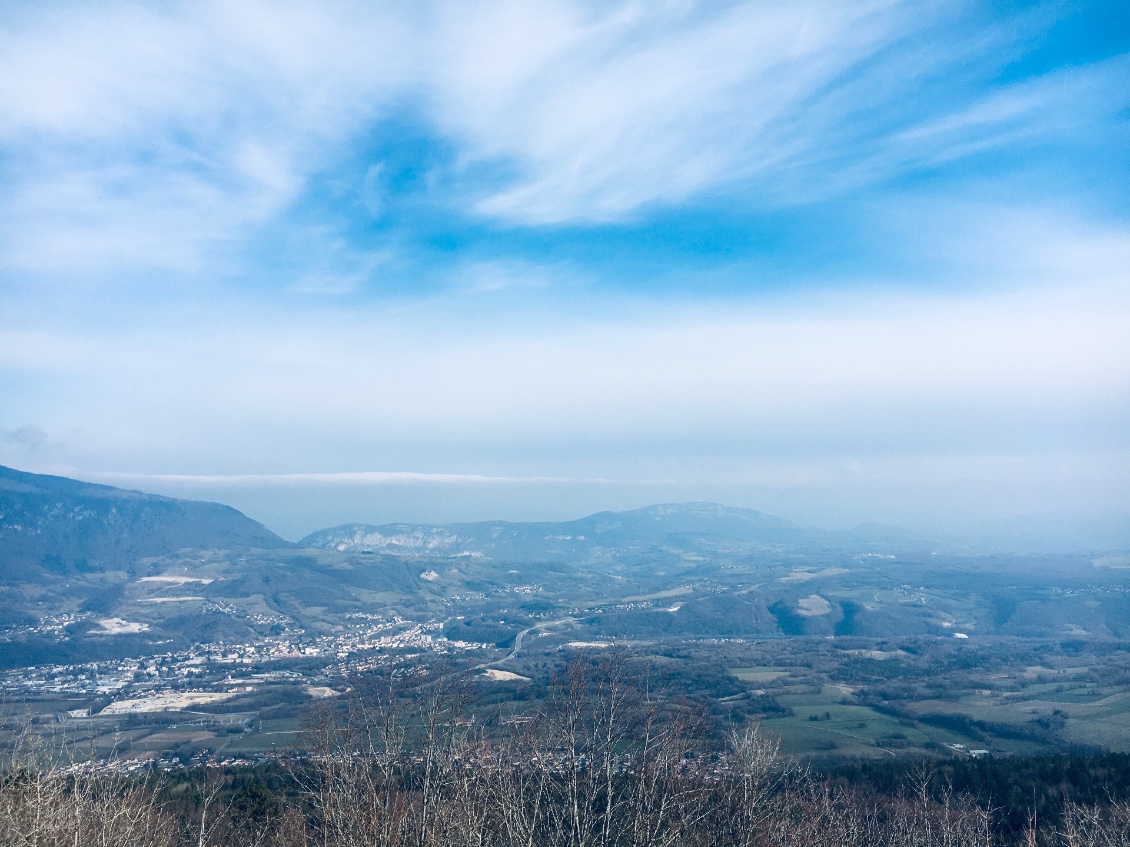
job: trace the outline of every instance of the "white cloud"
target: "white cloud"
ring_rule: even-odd
[[[451,273],[454,289],[471,295],[494,294],[508,291],[545,289],[551,286],[555,280],[566,280],[568,275],[563,271],[528,261],[510,260],[506,261],[475,261],[463,263]]]
[[[406,38],[396,17],[371,9],[359,17],[343,6],[200,3],[166,9],[162,15],[148,8],[123,4],[50,10],[0,35],[0,134],[18,165],[0,208],[7,234],[0,247],[8,264],[22,269],[113,270],[140,268],[195,269],[283,212],[326,158],[375,117],[386,98],[404,92]]]
[[[878,175],[913,167],[934,167],[975,154],[993,150],[1022,149],[1027,146],[1060,142],[1064,140],[1086,141],[1097,121],[1108,120],[1130,105],[1130,98],[1124,82],[1130,72],[1130,57],[1123,56],[1081,68],[1068,68],[997,87],[940,115],[933,115],[884,139],[870,155],[860,155],[853,169],[856,180],[873,179]]]
[[[0,66],[0,130],[10,140],[30,135],[116,143],[150,143],[154,129],[175,129],[201,145],[226,141],[252,126],[269,138],[298,132],[318,138],[352,128],[359,117],[368,117],[373,93],[402,87],[408,44],[399,18],[379,9],[362,10],[338,3],[325,5],[204,2],[164,8],[161,13],[132,4],[47,10],[22,26],[10,26],[3,35],[4,59]]]
[[[603,16],[586,17],[573,7],[559,6],[531,27],[522,8],[500,3],[490,20],[468,7],[445,23],[459,35],[436,40],[445,57],[435,63],[440,124],[465,144],[467,157],[512,160],[522,173],[515,183],[483,199],[478,208],[487,214],[529,223],[619,219],[648,203],[678,201],[725,181],[783,167],[810,153],[812,134],[827,117],[826,90],[854,65],[897,37],[908,23],[903,11],[890,3],[816,4],[746,4],[706,14],[682,5],[659,7],[622,6]]]
[[[106,457],[157,456],[172,450],[194,465],[211,455],[240,456],[249,466],[278,471],[288,455],[340,467],[343,457],[420,456],[423,445],[466,445],[469,453],[544,456],[584,443],[597,451],[656,449],[784,450],[816,454],[893,449],[978,451],[1012,443],[1016,449],[1073,449],[1123,443],[1130,368],[1125,329],[1130,316],[1127,288],[1100,277],[1073,285],[954,295],[909,294],[799,295],[775,302],[660,306],[606,298],[603,319],[592,320],[597,303],[552,314],[436,312],[429,303],[388,313],[381,307],[311,310],[299,315],[268,314],[233,305],[226,315],[134,315],[109,338],[102,329],[21,331],[7,326],[0,335],[0,368],[37,375],[12,402],[50,429],[64,428],[77,410]],[[64,385],[68,403],[57,406]]]
[[[10,162],[1,211],[0,261],[21,270],[201,270],[228,259],[262,227],[280,226],[311,178],[363,140],[385,109],[411,107],[453,146],[458,162],[454,193],[443,200],[506,222],[524,224],[619,220],[654,204],[674,203],[739,184],[750,203],[788,204],[974,152],[1008,138],[1085,127],[1098,111],[1107,114],[1125,68],[1116,61],[974,98],[957,83],[919,104],[915,86],[937,85],[964,64],[991,66],[1007,57],[1009,31],[970,33],[942,26],[952,7],[888,2],[749,3],[707,8],[685,3],[597,6],[555,1],[535,7],[503,0],[485,4],[403,5],[202,3],[160,8],[132,5],[45,7],[12,20],[0,34],[0,131]],[[359,179],[352,193],[374,215],[383,207],[372,179]],[[485,164],[497,175],[486,181],[473,166]]]
[[[47,439],[47,434],[43,427],[33,424],[25,424],[6,431],[0,431],[0,440],[17,445],[29,450],[34,450],[40,447]]]

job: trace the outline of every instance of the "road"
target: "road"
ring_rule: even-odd
[[[521,650],[525,637],[534,630],[540,630],[564,623],[576,623],[576,618],[569,617],[538,623],[521,631],[516,635],[511,651],[501,659],[482,663],[474,667],[473,670],[483,669],[513,660]]]

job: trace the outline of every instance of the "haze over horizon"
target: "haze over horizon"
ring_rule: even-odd
[[[969,3],[805,3],[290,5],[238,3],[3,6],[0,16],[0,465],[234,505],[290,539],[331,523],[564,518],[661,502],[711,499],[825,527],[877,521],[944,529],[1031,513],[1094,520],[1130,512],[1130,16],[1124,3],[1040,3],[1021,9]]]

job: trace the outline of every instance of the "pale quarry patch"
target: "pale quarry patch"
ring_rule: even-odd
[[[169,575],[159,575],[139,578],[136,582],[143,583],[164,583],[181,585],[191,583],[199,583],[205,585],[213,583],[216,580],[212,578],[192,577]]]
[[[331,688],[323,686],[306,685],[304,688],[305,693],[312,698],[319,699],[323,699],[338,696],[339,692]]]
[[[902,650],[887,651],[875,650],[856,649],[845,651],[846,654],[860,656],[881,661],[896,658],[908,656],[909,654]]]
[[[483,677],[492,681],[512,681],[529,682],[530,678],[507,671],[490,668],[483,670]]]
[[[1106,555],[1092,560],[1093,567],[1123,570],[1124,569],[1130,569],[1130,555],[1120,554],[1116,555]]]
[[[154,712],[184,710],[194,706],[224,701],[237,695],[233,692],[174,692],[172,693],[158,694],[144,698],[120,700],[107,705],[99,714],[104,715]]]
[[[140,601],[144,603],[167,603],[174,602],[201,601],[205,599],[203,596],[188,595],[184,596],[167,596],[147,598]]]
[[[831,604],[824,598],[817,594],[813,594],[799,600],[797,604],[797,614],[806,617],[816,617],[828,614],[832,611]]]
[[[781,577],[777,580],[786,583],[807,581],[813,579],[849,573],[849,569],[835,567],[831,567],[816,571],[810,571],[801,569],[795,570],[787,576]]]
[[[419,576],[420,579],[431,582],[439,579],[440,575],[435,571],[429,569],[429,570],[422,572]]]
[[[134,634],[149,631],[149,625],[145,623],[135,622],[130,622],[120,618],[115,617],[99,620],[98,623],[101,629],[94,629],[89,632],[92,634],[107,635],[126,634]]]

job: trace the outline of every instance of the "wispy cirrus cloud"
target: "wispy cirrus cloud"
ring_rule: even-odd
[[[441,185],[429,190],[441,213],[521,225],[610,222],[720,191],[742,204],[768,208],[813,200],[1026,139],[1080,132],[1119,109],[1125,62],[1073,69],[987,90],[984,83],[1017,53],[1017,22],[961,21],[968,11],[952,4],[858,3],[659,5],[627,3],[597,8],[556,1],[533,9],[522,4],[385,6],[200,3],[159,9],[129,4],[49,9],[11,21],[0,36],[0,134],[8,150],[0,256],[14,269],[52,271],[151,268],[197,272],[220,257],[237,260],[248,238],[290,239],[297,230],[330,222],[293,214],[314,180],[332,179],[343,156],[362,160],[383,115],[408,108],[450,152]],[[385,212],[376,149],[348,192],[371,216]]]
[[[159,10],[127,3],[100,7],[60,7],[24,17],[0,34],[0,133],[9,151],[6,200],[0,207],[8,235],[0,246],[9,265],[29,270],[157,268],[198,270],[213,250],[228,251],[253,228],[284,212],[323,161],[322,149],[347,142],[401,86],[404,39],[396,17],[372,11],[356,20],[343,5],[323,7],[201,3]]]
[[[530,45],[510,42],[507,28],[475,28],[482,37],[456,44],[455,60],[439,64],[442,125],[466,142],[470,156],[512,160],[518,177],[477,203],[483,214],[530,223],[618,220],[649,204],[677,202],[727,181],[784,169],[812,152],[813,135],[838,107],[831,89],[850,84],[859,64],[903,35],[913,24],[907,11],[889,3],[835,4],[742,4],[706,12],[672,5],[650,14],[640,6],[628,6],[596,19],[566,14]]]
[[[507,27],[467,9],[448,25],[475,38],[440,38],[443,57],[435,62],[438,124],[460,142],[464,160],[507,161],[514,175],[502,185],[485,189],[476,210],[509,222],[551,224],[619,221],[656,205],[677,204],[706,192],[722,191],[731,201],[762,208],[807,203],[1016,143],[1063,142],[1070,134],[1106,124],[1127,104],[1124,58],[1010,81],[997,79],[1003,68],[1023,54],[1022,44],[1048,22],[1045,14],[994,22],[961,20],[966,9],[953,4],[857,3],[745,4],[709,8],[620,6],[615,14],[587,15],[565,5],[532,28],[524,26],[523,12],[512,10]],[[508,35],[517,30],[528,36],[518,43]]]

